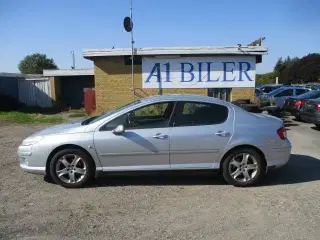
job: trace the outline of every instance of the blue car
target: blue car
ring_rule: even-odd
[[[268,100],[271,102],[272,102],[281,109],[283,109],[285,101],[289,98],[292,97],[298,96],[307,92],[311,90],[306,88],[300,87],[288,86],[284,86],[270,92],[266,95],[265,96],[261,96],[261,100]]]

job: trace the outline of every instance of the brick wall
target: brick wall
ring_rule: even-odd
[[[232,101],[234,101],[240,99],[250,99],[252,102],[254,99],[254,97],[255,93],[254,88],[233,88],[232,91]]]
[[[131,65],[126,65],[125,66],[123,57],[98,57],[94,59],[95,88],[96,92],[96,99],[97,113],[99,113],[114,109],[130,102],[133,101],[133,96],[131,88]],[[142,89],[142,66],[137,64],[134,68],[135,77],[134,81],[135,95],[134,100],[138,99],[142,97],[150,96],[159,94],[159,89]],[[207,95],[207,89],[163,89],[161,94],[188,94]],[[254,93],[254,89],[241,88],[241,89],[232,89],[232,100],[243,98],[250,98]]]

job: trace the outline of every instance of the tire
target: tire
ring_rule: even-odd
[[[320,129],[320,124],[315,124],[316,127],[319,131]]]
[[[93,161],[90,156],[82,150],[74,148],[69,148],[60,151],[54,155],[50,162],[50,166],[49,173],[50,171],[50,176],[55,183],[60,185],[66,188],[79,188],[89,184],[94,179],[95,173],[95,169]],[[60,178],[58,175],[57,170],[60,174]]]
[[[261,182],[264,177],[266,173],[266,165],[264,160],[260,154],[256,150],[249,148],[240,148],[242,149],[237,149],[230,152],[225,158],[222,164],[222,172],[224,180],[228,183],[234,186],[239,187],[246,187],[255,185]],[[233,165],[237,163],[235,162],[239,162],[239,166]],[[245,165],[245,159],[248,159]],[[245,157],[249,155],[249,159]]]

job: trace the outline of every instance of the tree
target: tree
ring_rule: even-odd
[[[55,63],[53,59],[51,59],[47,58],[46,54],[45,54],[36,53],[31,55],[27,55],[24,59],[19,62],[18,68],[22,74],[41,74],[43,73],[43,69],[57,69],[57,65]]]
[[[280,73],[282,70],[284,66],[284,63],[282,57],[280,57],[277,61],[275,66],[274,68],[274,72],[276,73]]]
[[[261,74],[257,74],[256,77],[256,85],[272,84],[275,83],[275,79],[276,75],[274,72],[268,72],[270,73]]]

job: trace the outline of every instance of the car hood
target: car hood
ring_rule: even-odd
[[[74,133],[79,133],[84,132],[87,126],[85,126],[81,125],[81,124],[83,120],[75,120],[77,121],[73,121],[66,124],[62,124],[47,128],[35,133],[31,136],[42,136],[55,134]]]

